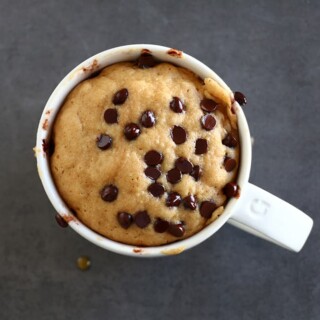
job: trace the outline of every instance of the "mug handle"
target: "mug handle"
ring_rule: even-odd
[[[235,212],[228,221],[228,223],[261,238],[267,240],[292,251],[299,252],[305,243],[311,231],[313,224],[313,220],[307,215],[298,209],[286,202],[264,190],[248,182],[245,190],[241,195],[239,200],[238,211]]]

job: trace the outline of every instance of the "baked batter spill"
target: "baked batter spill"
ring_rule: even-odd
[[[236,182],[240,152],[238,141],[237,120],[231,109],[233,96],[212,79],[202,79],[186,69],[155,60],[150,53],[145,52],[134,62],[118,63],[105,68],[95,77],[83,81],[69,94],[58,114],[54,124],[52,138],[56,148],[50,160],[52,174],[59,193],[70,208],[76,208],[77,218],[93,230],[113,240],[137,246],[151,246],[165,244],[189,237],[203,229],[208,223],[217,219],[229,198],[237,195],[239,190]],[[238,93],[237,102],[243,102],[244,98]]]

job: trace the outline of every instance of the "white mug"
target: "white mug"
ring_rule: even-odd
[[[155,58],[187,68],[202,78],[211,77],[227,90],[231,91],[219,76],[204,64],[192,57],[178,50],[156,45],[141,44],[143,45],[128,45],[107,50],[93,56],[80,64],[67,75],[59,84],[51,95],[42,114],[37,133],[37,138],[35,150],[37,161],[38,172],[45,190],[54,208],[75,231],[91,242],[101,247],[114,252],[125,255],[143,257],[154,257],[177,254],[198,245],[219,230],[226,222],[269,241],[296,252],[300,251],[307,239],[313,226],[313,220],[295,207],[248,182],[251,165],[251,141],[250,134],[246,119],[242,109],[237,102],[233,104],[237,117],[241,148],[239,173],[237,180],[240,190],[240,197],[230,199],[227,204],[223,213],[219,218],[191,237],[166,245],[150,247],[140,247],[119,243],[102,236],[90,229],[74,216],[58,193],[52,178],[47,154],[44,149],[50,138],[51,129],[57,114],[66,97],[75,86],[95,72],[109,65],[123,61],[132,61],[138,58],[141,53],[149,50]]]

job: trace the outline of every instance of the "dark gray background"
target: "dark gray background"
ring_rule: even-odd
[[[0,319],[255,319],[274,319],[307,320],[320,318],[320,245],[318,213],[319,201],[319,139],[320,135],[319,98],[319,36],[320,6],[318,1],[57,1],[18,1],[0,0],[0,102],[1,110],[0,123],[1,145],[0,225]],[[235,90],[244,91],[249,101],[245,110],[255,142],[253,150],[252,182],[281,197],[309,214],[315,221],[313,232],[301,253],[295,254],[251,236],[230,226],[226,226],[212,238],[196,248],[179,256],[150,260],[134,259],[113,254],[96,247],[80,237],[70,229],[65,230],[57,227],[54,217],[55,213],[44,192],[36,171],[36,163],[32,150],[35,143],[36,128],[43,108],[50,94],[62,77],[84,59],[98,52],[115,46],[133,43],[155,43],[178,48],[196,57],[214,69]],[[76,258],[81,255],[90,255],[93,267],[85,273],[75,267]]]

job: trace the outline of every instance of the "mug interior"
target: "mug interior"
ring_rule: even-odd
[[[43,111],[40,121],[37,133],[37,138],[35,150],[37,161],[37,166],[39,175],[45,190],[52,204],[57,212],[68,222],[70,227],[82,236],[93,243],[103,248],[113,252],[130,256],[147,257],[153,257],[170,255],[180,253],[204,241],[222,227],[232,215],[240,199],[233,198],[228,201],[225,207],[223,214],[210,224],[200,231],[188,238],[166,245],[150,247],[138,247],[113,241],[97,233],[90,229],[74,216],[60,196],[55,186],[51,175],[48,157],[44,149],[49,141],[52,128],[55,118],[66,97],[75,86],[92,74],[100,70],[109,65],[123,61],[132,61],[137,59],[142,52],[150,52],[156,59],[167,62],[172,63],[190,70],[202,78],[210,77],[215,80],[223,87],[229,90],[229,88],[219,76],[204,64],[192,57],[178,50],[156,45],[143,44],[139,45],[130,45],[119,47],[104,51],[93,56],[81,63],[68,74],[59,84],[51,95]],[[251,163],[251,140],[248,125],[242,109],[236,101],[234,107],[237,118],[241,149],[240,154],[240,164],[237,181],[240,188],[240,197],[244,191],[249,178]]]

